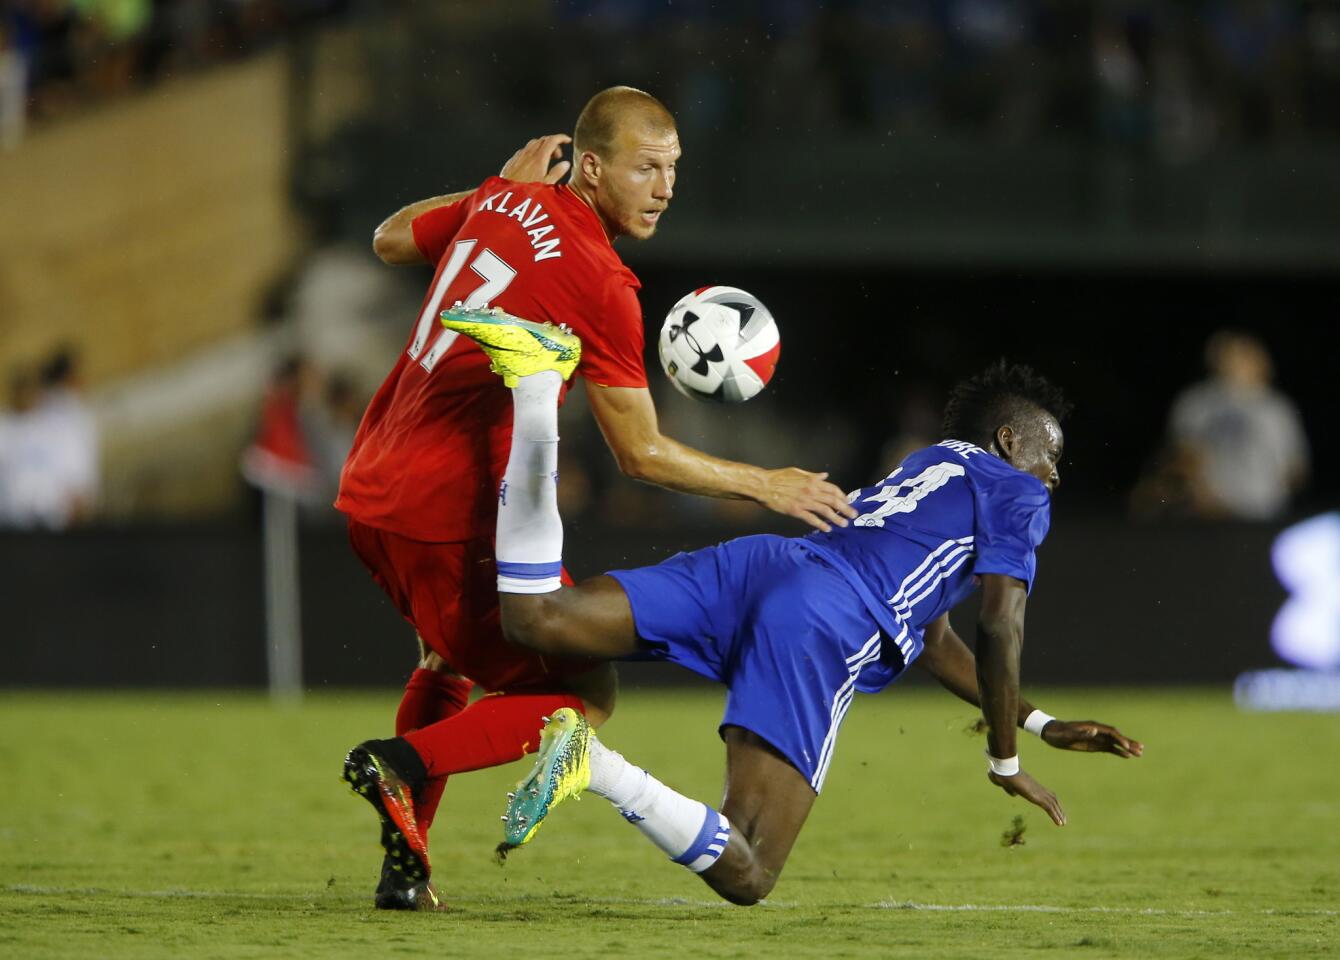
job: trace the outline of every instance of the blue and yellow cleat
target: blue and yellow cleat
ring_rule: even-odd
[[[506,812],[502,818],[505,825],[505,840],[496,848],[500,860],[511,850],[530,841],[544,820],[557,805],[570,797],[578,797],[590,784],[589,744],[592,730],[584,717],[571,708],[564,707],[556,711],[543,728],[535,764],[528,776],[518,784],[515,792],[509,794]]]
[[[443,326],[472,338],[490,358],[492,370],[501,376],[506,387],[516,387],[519,378],[548,370],[556,370],[565,380],[570,377],[581,357],[581,342],[577,336],[550,323],[536,323],[515,317],[496,307],[488,310],[465,308],[459,303],[439,315]]]

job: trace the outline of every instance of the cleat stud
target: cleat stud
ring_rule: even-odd
[[[509,801],[513,800],[516,796],[515,792],[509,791],[506,796]]]

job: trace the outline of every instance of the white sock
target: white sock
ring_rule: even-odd
[[[513,391],[514,423],[510,456],[499,493],[496,544],[498,591],[508,593],[547,593],[560,588],[563,529],[557,505],[557,399],[563,378],[554,370],[520,378]]]
[[[728,845],[731,827],[725,817],[707,805],[679,794],[601,743],[593,735],[589,744],[591,779],[589,791],[609,799],[623,816],[675,862],[685,866],[696,873],[702,873],[718,860]]]

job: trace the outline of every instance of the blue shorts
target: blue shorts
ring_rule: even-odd
[[[754,732],[779,750],[820,791],[831,761],[838,731],[856,690],[857,675],[880,658],[880,628],[848,581],[798,540],[762,535],[741,538],[713,547],[677,555],[652,567],[610,572],[628,595],[638,634],[647,645],[650,658],[671,661],[729,687],[722,727],[733,724]]]

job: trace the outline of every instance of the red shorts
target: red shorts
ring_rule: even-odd
[[[506,642],[501,632],[493,541],[489,538],[435,543],[418,541],[349,519],[348,526],[352,548],[403,616],[413,625],[427,647],[442,657],[450,668],[491,691],[554,686],[559,679],[594,668],[595,661],[542,656]],[[563,583],[573,583],[564,569]]]

